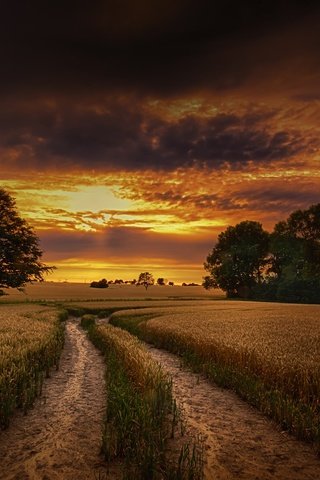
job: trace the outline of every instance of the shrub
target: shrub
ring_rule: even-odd
[[[95,281],[91,282],[90,287],[93,288],[108,288],[108,281],[106,279],[102,279],[98,281]]]

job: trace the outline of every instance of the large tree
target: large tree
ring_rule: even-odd
[[[305,210],[299,210],[295,211],[289,216],[287,220],[277,223],[271,236],[271,240],[270,249],[272,253],[272,266],[270,270],[275,273],[279,279],[283,277],[294,279],[297,278],[311,278],[320,277],[320,204],[316,204]]]
[[[203,285],[206,288],[216,287],[226,291],[228,297],[246,297],[250,296],[252,287],[261,280],[262,274],[267,261],[268,252],[269,236],[268,232],[264,231],[260,223],[252,221],[244,221],[234,226],[230,226],[218,236],[218,240],[212,251],[208,256],[204,265],[205,269],[210,275],[205,277]]]
[[[42,281],[44,273],[51,271],[53,267],[48,267],[41,262],[42,251],[39,247],[39,241],[32,228],[28,225],[26,221],[20,217],[17,211],[15,201],[4,189],[0,189],[0,294],[3,294],[2,288],[22,288],[26,283],[34,281]]]

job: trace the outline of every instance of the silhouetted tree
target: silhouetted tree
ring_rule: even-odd
[[[164,286],[165,284],[165,279],[161,277],[157,279],[157,285]]]
[[[226,292],[228,297],[247,297],[251,295],[251,290],[255,283],[260,283],[263,270],[266,265],[269,245],[269,234],[263,230],[260,223],[252,221],[245,221],[233,226],[229,227],[218,236],[218,240],[212,251],[208,256],[204,265],[205,269],[210,275],[205,278],[205,282],[207,286],[220,288]]]
[[[149,286],[153,285],[154,283],[154,279],[152,274],[148,272],[141,272],[139,276],[138,283],[139,285],[143,285],[145,288],[147,290]]]
[[[271,271],[279,277],[307,279],[313,279],[320,276],[320,202],[306,210],[298,210],[292,213],[287,220],[276,224],[274,231],[271,236],[271,250],[273,258]]]
[[[109,286],[108,281],[106,279],[102,279],[99,281],[95,281],[91,282],[90,287],[95,288],[108,288]]]
[[[286,221],[282,221],[276,224],[273,232],[270,237],[270,265],[268,271],[269,275],[265,280],[264,284],[256,292],[257,298],[286,301],[287,302],[320,303],[320,204],[316,204],[305,210],[298,210],[293,212]]]
[[[44,281],[44,274],[49,272],[55,267],[48,267],[40,261],[43,253],[39,247],[39,241],[33,229],[18,214],[15,201],[4,189],[0,189],[0,294],[4,294],[1,288],[21,288],[27,283],[34,281]]]

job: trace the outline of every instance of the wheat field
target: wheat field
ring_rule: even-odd
[[[25,412],[32,404],[35,397],[41,393],[41,388],[44,376],[49,374],[50,367],[58,364],[60,353],[63,346],[64,330],[61,320],[61,312],[52,308],[34,305],[1,305],[0,310],[0,427],[7,427],[11,416],[16,408],[22,408]]]
[[[209,292],[200,286],[183,287],[178,285],[174,286],[161,286],[155,285],[151,286],[146,290],[143,286],[127,285],[128,284],[119,285],[111,284],[107,289],[99,288],[90,288],[89,284],[82,283],[56,282],[38,282],[26,285],[23,292],[16,289],[3,290],[8,294],[0,298],[0,303],[13,302],[32,302],[41,300],[48,301],[59,301],[104,300],[116,299],[119,300],[127,299],[164,298],[184,297],[207,298],[212,298],[213,295],[219,298],[223,298],[223,293],[219,290]]]
[[[269,304],[258,302],[214,302],[210,305],[196,305],[192,301],[189,306],[182,305],[115,312],[110,320],[114,325],[125,328],[159,347],[167,349],[182,356],[196,369],[204,372],[219,384],[234,389],[244,398],[280,423],[299,437],[310,440],[319,446],[320,440],[320,307],[308,305]]]
[[[142,479],[202,480],[203,476],[202,446],[195,440],[177,433],[183,428],[180,412],[174,400],[172,390],[172,379],[152,358],[141,341],[126,331],[108,324],[96,325],[94,316],[86,314],[81,318],[81,324],[88,332],[90,339],[104,353],[106,361],[107,405],[102,442],[102,451],[108,463],[120,457],[124,462],[123,478]],[[178,435],[179,441],[173,441]]]

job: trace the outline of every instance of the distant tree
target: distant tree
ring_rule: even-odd
[[[247,297],[251,295],[251,290],[255,283],[260,283],[262,278],[262,274],[267,262],[269,243],[269,234],[263,230],[260,223],[252,221],[245,221],[234,226],[230,226],[218,236],[218,240],[212,251],[208,256],[204,265],[205,269],[210,275],[206,277],[206,285],[211,287],[216,287],[220,288],[226,292],[228,297]]]
[[[21,289],[27,283],[34,281],[43,281],[45,272],[46,274],[56,267],[48,267],[40,261],[43,253],[39,247],[39,241],[32,228],[18,214],[15,201],[4,189],[0,189],[0,295],[3,294],[2,288],[17,288]]]
[[[174,286],[174,282],[170,281],[168,283],[169,286]]]
[[[143,285],[145,288],[147,290],[149,286],[153,285],[154,283],[154,279],[152,274],[148,272],[141,272],[139,276],[138,283],[139,285]]]
[[[91,282],[90,287],[93,288],[108,288],[109,285],[107,280],[106,279],[102,279],[99,281],[95,281]]]
[[[165,279],[161,277],[157,279],[157,285],[164,286],[165,284]]]

